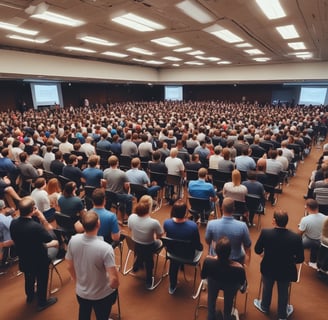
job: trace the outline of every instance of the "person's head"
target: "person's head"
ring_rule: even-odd
[[[36,179],[34,183],[35,188],[39,189],[45,186],[46,186],[46,179],[42,177],[40,177]]]
[[[0,211],[2,211],[6,206],[6,205],[4,200],[0,199]]]
[[[216,244],[215,249],[215,251],[217,255],[221,261],[229,261],[229,257],[231,253],[231,245],[230,241],[228,237],[224,236],[225,237],[220,238]]]
[[[217,156],[218,155],[221,153],[222,149],[223,148],[219,145],[218,145],[214,147],[214,152]]]
[[[309,199],[306,200],[306,206],[305,204],[306,208],[307,208],[311,211],[318,212],[319,208],[319,204],[318,204],[317,200],[309,198]]]
[[[76,189],[76,183],[72,181],[70,181],[66,183],[64,187],[63,194],[66,197],[71,197],[73,196]]]
[[[230,152],[229,148],[223,148],[222,153],[222,157],[223,155],[224,160],[229,160],[230,158]]]
[[[241,175],[239,170],[235,169],[232,172],[232,182],[234,186],[239,186],[241,183]]]
[[[49,195],[55,193],[55,192],[60,193],[61,191],[61,187],[58,179],[56,178],[52,178],[48,181],[47,186],[47,191]]]
[[[152,154],[153,161],[159,161],[161,158],[161,152],[157,150]]]
[[[202,167],[202,169],[201,167],[198,171],[198,177],[201,179],[205,179],[207,175],[207,169]]]
[[[275,211],[273,216],[274,222],[278,227],[285,228],[288,222],[288,215],[286,211],[280,210],[279,211]]]
[[[20,214],[20,216],[25,217],[33,213],[36,209],[34,200],[30,197],[23,197],[19,202],[18,207]]]
[[[4,148],[3,150],[2,148],[1,155],[4,157],[2,158],[6,158],[9,154],[9,148]]]
[[[71,154],[68,159],[67,162],[68,165],[72,165],[77,162],[78,159],[76,155],[72,154]]]
[[[225,197],[222,203],[222,208],[223,214],[228,215],[232,215],[234,211],[234,200],[232,198],[228,197]]]
[[[22,161],[22,163],[26,161],[28,157],[28,154],[25,152],[21,152],[19,155],[19,159],[21,163]]]
[[[58,151],[55,152],[55,159],[57,160],[61,160],[63,157],[63,153],[62,152],[58,150]]]
[[[140,159],[137,157],[136,157],[132,159],[131,162],[131,167],[135,169],[138,168],[139,168],[140,164]]]
[[[149,195],[145,195],[141,197],[135,209],[136,214],[141,217],[146,215],[150,213],[152,208],[152,199]]]
[[[92,200],[95,206],[100,206],[104,205],[105,201],[105,193],[104,189],[100,188],[96,188],[92,193]]]
[[[92,210],[90,210],[85,213],[85,215],[84,213],[81,219],[81,222],[85,231],[88,232],[94,231],[94,230],[100,226],[99,218],[96,212]]]
[[[259,171],[261,171],[265,172],[266,170],[266,159],[264,158],[260,158],[259,160],[258,158],[257,165],[257,170]]]
[[[91,155],[88,159],[88,165],[92,168],[96,167],[99,162],[100,157],[97,155]]]
[[[193,162],[199,162],[199,154],[197,153],[193,153],[191,156],[192,163]]]
[[[108,158],[108,162],[110,167],[116,167],[118,164],[118,160],[117,156],[113,155]]]
[[[184,201],[182,200],[177,200],[173,205],[172,209],[171,210],[171,216],[172,218],[176,218],[181,219],[185,217],[186,213],[187,207]]]
[[[271,159],[276,159],[278,155],[278,154],[277,150],[271,149],[268,153],[268,157]]]
[[[173,158],[175,158],[177,156],[178,152],[177,148],[172,148],[170,152],[170,156]]]
[[[247,178],[250,180],[256,180],[256,171],[252,170],[248,170],[250,171],[247,171]]]

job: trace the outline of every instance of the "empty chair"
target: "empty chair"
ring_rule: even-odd
[[[218,170],[213,170],[215,171],[211,171],[212,175],[212,179],[213,185],[217,188],[217,192],[218,191],[222,190],[225,183],[231,181],[231,172],[222,171]]]
[[[166,181],[165,181],[167,189],[167,196],[170,201],[173,201],[173,198],[174,194],[177,194],[177,198],[181,198],[182,194],[182,180],[181,176],[167,174],[166,177]]]
[[[247,194],[245,197],[246,204],[249,214],[249,223],[252,224],[253,224],[253,219],[256,214],[258,217],[257,223],[258,225],[258,229],[260,229],[261,225],[261,216],[264,215],[264,208],[261,202],[261,197],[257,195],[251,194]]]
[[[197,251],[191,241],[173,239],[166,237],[162,238],[163,245],[166,251],[165,261],[163,269],[163,276],[167,276],[167,272],[165,275],[164,273],[166,269],[167,261],[170,260],[177,262],[178,264],[185,265],[194,266],[193,292],[193,294],[195,290],[195,286],[197,275],[197,270],[200,269],[200,261],[203,251]],[[184,273],[186,271],[183,269]]]
[[[190,206],[189,211],[192,215],[194,221],[198,221],[199,217],[200,218],[202,223],[206,223],[208,221],[211,211],[213,210],[212,203],[209,199],[204,199],[193,197],[192,198],[189,194],[188,199]],[[214,209],[215,217],[216,215],[216,210]]]

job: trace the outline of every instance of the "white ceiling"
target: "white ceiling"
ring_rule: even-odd
[[[268,20],[254,0],[194,0],[208,11],[214,18],[214,22],[202,24],[194,20],[178,9],[175,5],[183,0],[47,0],[48,10],[77,19],[85,21],[84,25],[77,27],[69,27],[31,18],[27,11],[43,1],[37,0],[0,0],[0,21],[19,25],[20,27],[39,31],[37,38],[46,38],[50,40],[43,44],[14,40],[6,37],[16,33],[0,28],[0,48],[6,49],[89,59],[128,64],[144,65],[159,68],[166,68],[193,67],[185,63],[192,61],[203,62],[205,67],[218,66],[217,62],[198,59],[185,53],[177,53],[172,50],[181,47],[191,47],[195,50],[200,50],[204,52],[203,57],[214,57],[219,58],[223,61],[230,61],[232,66],[278,64],[300,62],[300,58],[294,56],[295,51],[288,46],[288,42],[303,41],[307,50],[313,57],[305,61],[328,61],[328,0],[279,0],[288,16],[274,20]],[[164,30],[149,32],[139,32],[115,23],[110,19],[122,13],[133,13],[152,20],[165,26]],[[216,23],[230,30],[247,42],[251,44],[252,48],[261,50],[264,54],[256,56],[252,56],[244,52],[244,48],[239,48],[234,44],[229,44],[203,30]],[[274,27],[289,24],[294,24],[300,36],[298,39],[284,40]],[[118,43],[116,46],[108,47],[84,42],[76,38],[80,33]],[[163,47],[150,40],[168,36],[180,41],[182,45],[173,48]],[[155,53],[151,57],[126,50],[131,47],[139,47]],[[94,50],[96,53],[87,53],[65,50],[64,46],[72,46]],[[126,58],[113,58],[102,54],[105,50],[128,54]],[[159,65],[155,65],[132,59],[161,61],[165,63]],[[178,62],[171,62],[162,58],[172,55],[182,60]],[[271,58],[268,62],[255,62],[253,57],[264,57]]]

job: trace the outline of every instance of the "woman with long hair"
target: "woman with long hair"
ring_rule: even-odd
[[[57,212],[59,209],[59,207],[58,200],[62,193],[61,187],[58,179],[56,178],[52,178],[48,181],[47,185],[48,199],[49,197],[50,205],[51,207],[56,209]]]

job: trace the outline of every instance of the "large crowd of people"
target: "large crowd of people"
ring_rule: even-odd
[[[328,111],[324,106],[300,106],[292,107],[220,102],[216,101],[184,102],[137,102],[115,103],[104,106],[34,110],[0,112],[0,188],[1,212],[6,205],[11,208],[8,219],[0,219],[0,240],[3,247],[16,246],[21,268],[25,275],[27,304],[34,299],[34,280],[38,279],[39,312],[58,300],[45,298],[45,267],[39,270],[36,265],[26,263],[25,254],[37,244],[40,248],[39,253],[32,253],[36,260],[41,256],[44,267],[47,250],[39,244],[48,242],[48,247],[58,246],[51,225],[56,211],[69,216],[78,233],[85,233],[69,243],[67,256],[70,272],[77,285],[77,294],[80,307],[80,319],[88,319],[92,307],[101,319],[107,319],[111,309],[102,305],[104,299],[111,305],[116,299],[116,289],[119,285],[111,249],[105,244],[102,249],[107,258],[94,257],[98,264],[104,266],[104,273],[99,273],[99,281],[88,281],[78,266],[81,260],[81,243],[86,242],[92,255],[94,246],[99,245],[98,234],[114,247],[125,238],[118,227],[131,233],[136,246],[137,259],[133,267],[135,273],[145,265],[147,290],[154,289],[153,256],[163,245],[160,238],[164,235],[193,243],[196,252],[203,250],[196,223],[207,224],[205,239],[212,259],[206,261],[203,277],[215,280],[209,282],[209,319],[214,319],[217,292],[221,289],[231,293],[225,305],[224,319],[230,319],[233,297],[236,291],[236,285],[229,291],[227,282],[222,288],[213,268],[217,266],[225,272],[239,275],[239,286],[243,285],[246,277],[240,268],[250,262],[251,250],[249,228],[253,226],[254,212],[247,212],[246,196],[250,194],[259,197],[261,208],[268,199],[274,207],[276,203],[275,185],[271,185],[272,176],[279,176],[278,183],[283,183],[295,174],[299,162],[304,160],[314,143],[327,137]],[[286,249],[285,264],[293,275],[282,279],[279,274],[273,274],[265,265],[271,254],[275,257],[284,245],[272,247],[275,235],[286,234],[287,212],[275,212],[275,231],[261,234],[255,250],[259,255],[265,250],[261,271],[264,277],[263,300],[254,301],[255,307],[265,314],[270,308],[272,286],[275,280],[281,288],[277,315],[285,320],[293,311],[286,298],[289,282],[294,280],[295,263],[304,262],[303,247],[311,249],[310,266],[315,268],[325,216],[318,214],[321,202],[313,199],[316,187],[327,187],[328,156],[324,153],[318,169],[311,178],[307,197],[308,218],[302,218],[298,235],[291,232],[286,237],[298,251],[292,252]],[[162,225],[149,215],[155,207],[159,208],[163,197],[172,205],[172,217]],[[208,210],[194,213],[188,218],[184,191],[188,196],[209,201]],[[181,264],[171,260],[169,293],[174,294],[177,288],[177,274]],[[139,203],[134,205],[131,185],[141,185],[145,191],[145,195],[136,194]],[[108,272],[110,283],[97,295],[97,287]],[[236,203],[244,203],[240,219],[245,221],[237,221],[234,217]],[[230,178],[215,184],[216,171],[226,172]],[[38,239],[22,237],[26,224],[26,232],[37,230],[40,235]],[[87,206],[85,185],[92,188],[91,207]],[[223,218],[211,219],[218,201]],[[178,183],[164,184],[166,176],[179,177]],[[114,203],[122,215],[118,217],[110,211]],[[290,255],[297,255],[297,259],[291,264]],[[19,219],[10,218],[15,209]],[[195,177],[189,179],[191,172],[197,173]],[[87,262],[88,267],[93,273],[92,264]],[[160,195],[164,185],[164,196]],[[3,266],[8,262],[3,258]]]

